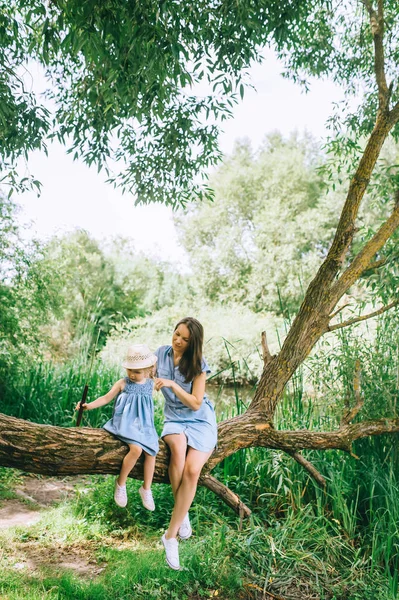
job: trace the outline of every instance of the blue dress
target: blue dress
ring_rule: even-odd
[[[140,384],[133,382],[126,376],[124,390],[117,396],[112,417],[103,427],[106,430],[117,437],[122,441],[128,444],[134,444],[140,446],[148,455],[155,456],[159,450],[158,436],[154,424],[154,408],[152,395],[153,389],[153,380],[147,379],[144,384]]]
[[[188,446],[203,452],[211,452],[217,444],[217,424],[213,405],[205,393],[200,409],[195,411],[183,404],[170,388],[162,387],[161,391],[165,399],[164,415],[165,419],[161,437],[172,434],[185,433],[187,440]],[[176,381],[181,388],[188,393],[192,393],[192,382],[185,383],[185,378],[181,373],[178,366],[174,366],[172,346],[168,345],[159,347],[155,352],[158,358],[157,367],[157,377]],[[207,374],[211,372],[204,358],[202,364],[202,371]]]

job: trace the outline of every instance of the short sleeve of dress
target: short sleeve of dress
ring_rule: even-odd
[[[211,370],[208,364],[204,358],[202,358],[201,365],[201,369],[203,373],[204,371],[207,375],[211,373]]]

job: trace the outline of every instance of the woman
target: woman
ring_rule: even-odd
[[[170,449],[171,455],[169,467],[169,475],[175,500],[174,508],[168,529],[162,537],[162,542],[165,548],[167,564],[176,571],[180,568],[177,535],[182,539],[188,539],[192,533],[188,512],[194,498],[198,481],[202,468],[214,450],[217,440],[217,425],[213,406],[205,394],[206,375],[211,371],[202,356],[203,336],[203,327],[195,318],[187,317],[177,322],[172,339],[172,345],[162,346],[155,353],[158,358],[157,376],[154,389],[161,390],[165,398],[165,421],[161,436]]]

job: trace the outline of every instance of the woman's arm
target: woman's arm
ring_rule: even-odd
[[[118,393],[120,393],[124,388],[124,379],[120,379],[119,381],[115,383],[107,394],[98,398],[92,402],[83,404],[84,410],[91,410],[105,405],[112,401]],[[78,410],[80,406],[80,402],[79,401],[74,410]]]
[[[202,404],[205,392],[206,374],[207,373],[203,372],[193,380],[192,390],[191,394],[182,389],[177,382],[169,379],[160,378],[156,378],[154,388],[159,391],[162,387],[167,387],[171,388],[173,392],[179,399],[184,404],[191,409],[195,411],[199,410]]]

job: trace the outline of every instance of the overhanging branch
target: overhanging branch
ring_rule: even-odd
[[[361,316],[352,318],[337,324],[332,325],[328,327],[327,331],[331,332],[354,324],[377,316],[391,309],[399,304],[399,300],[396,300],[388,305],[384,306],[377,310],[373,312],[366,315]]]
[[[383,224],[377,232],[364,246],[338,280],[331,288],[331,299],[335,304],[349,288],[359,278],[361,274],[368,266],[375,255],[384,245],[394,232],[399,226],[399,204],[395,204],[394,210],[389,218]]]
[[[385,110],[388,108],[389,100],[389,93],[386,79],[385,70],[384,48],[383,44],[384,34],[384,19],[383,4],[382,0],[378,0],[378,7],[376,12],[370,0],[363,0],[363,3],[369,13],[371,30],[373,38],[374,48],[374,68],[377,86],[378,86],[379,110]]]

